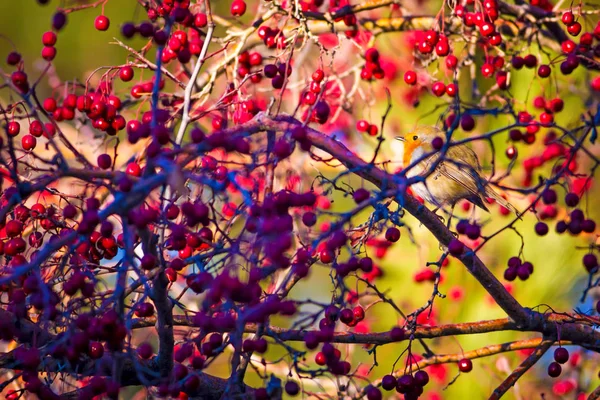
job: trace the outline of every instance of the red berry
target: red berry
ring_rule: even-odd
[[[56,44],[57,38],[56,34],[52,31],[48,31],[43,34],[42,38],[42,42],[44,46],[53,46]]]
[[[42,105],[44,109],[45,110],[50,113],[54,112],[57,108],[57,103],[55,99],[51,97],[49,97],[44,100]]]
[[[37,120],[35,120],[31,122],[29,129],[29,133],[34,136],[37,137],[41,137],[43,133],[43,126],[41,122]]]
[[[493,65],[488,63],[484,63],[481,68],[482,75],[487,78],[489,78],[493,76],[494,75],[495,69]]]
[[[574,36],[578,36],[580,33],[582,29],[582,27],[580,23],[578,22],[574,22],[574,23],[568,26],[567,25],[567,30],[570,35]]]
[[[356,124],[356,129],[360,132],[366,132],[368,129],[370,124],[365,120],[358,120]]]
[[[137,177],[141,176],[141,168],[138,163],[134,162],[132,162],[128,164],[125,172],[130,175]]]
[[[238,17],[244,15],[246,11],[246,3],[242,0],[234,0],[231,5],[231,9],[230,10],[232,15]]]
[[[443,96],[446,90],[446,88],[445,83],[437,81],[439,82],[435,82],[432,86],[432,91],[435,96],[439,97]]]
[[[56,56],[56,48],[54,47],[44,47],[42,50],[41,54],[42,58],[46,60],[47,61],[52,61]]]
[[[130,66],[125,66],[121,68],[120,67],[119,75],[120,79],[124,82],[128,82],[132,80],[134,76],[134,71],[132,67]]]
[[[435,48],[436,54],[440,57],[444,57],[448,55],[450,51],[450,49],[447,38],[443,37],[443,39],[441,38],[439,42],[436,44]]]
[[[7,125],[7,133],[11,136],[13,137],[18,135],[20,132],[20,124],[16,121],[10,121]]]
[[[459,370],[464,373],[467,373],[471,371],[473,366],[472,363],[473,362],[469,359],[460,359],[458,363]]]
[[[499,33],[495,32],[496,33],[491,34],[489,38],[489,43],[493,46],[497,46],[501,44],[502,42],[502,37]]]
[[[22,145],[23,149],[27,151],[31,150],[35,148],[37,142],[35,137],[29,134],[22,137]]]
[[[379,62],[379,53],[377,49],[373,48],[370,48],[366,50],[365,54],[365,58],[368,62],[376,64]]]
[[[325,75],[323,70],[319,69],[317,69],[312,75],[313,82],[314,81],[319,83],[323,80]]]
[[[494,25],[490,23],[484,22],[479,28],[479,29],[481,33],[484,37],[488,37],[492,35],[495,32]]]
[[[562,15],[561,19],[564,24],[568,26],[574,23],[575,19],[573,14],[571,11],[567,11]]]
[[[94,24],[96,29],[100,31],[107,31],[110,25],[110,21],[107,17],[103,15],[99,15],[95,20]]]
[[[369,125],[369,126],[367,131],[370,136],[376,136],[378,133],[378,127],[375,125],[373,124]]]
[[[353,315],[355,320],[358,321],[362,321],[365,317],[365,313],[364,309],[360,306],[357,306],[353,308]]]
[[[458,61],[457,57],[453,55],[449,55],[446,59],[446,66],[449,70],[453,70],[457,67]]]
[[[457,95],[458,91],[457,85],[453,83],[450,84],[446,86],[446,94],[451,97],[455,97]]]
[[[539,66],[538,70],[538,74],[541,78],[545,78],[549,77],[551,73],[551,68],[547,65],[543,64]]]
[[[561,45],[562,51],[567,54],[571,53],[572,52],[576,49],[576,44],[571,40],[565,40]]]
[[[406,84],[412,85],[416,84],[417,80],[417,76],[416,72],[412,71],[407,71],[404,75],[404,80]]]

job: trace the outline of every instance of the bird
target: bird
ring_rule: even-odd
[[[410,178],[420,176],[425,180],[410,185],[414,193],[426,201],[436,206],[436,210],[448,206],[454,207],[459,200],[465,199],[482,209],[489,212],[489,210],[484,202],[485,198],[491,198],[504,207],[519,215],[518,210],[509,202],[496,192],[482,176],[482,169],[476,153],[470,148],[463,144],[452,145],[448,148],[444,158],[440,160],[441,153],[434,152],[433,142],[436,137],[445,138],[444,132],[435,126],[418,126],[412,131],[396,138],[404,143],[403,166],[406,171],[406,176]]]

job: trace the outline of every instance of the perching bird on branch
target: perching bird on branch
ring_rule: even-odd
[[[485,204],[485,198],[492,198],[498,203],[518,215],[518,210],[491,188],[488,182],[480,175],[482,171],[478,158],[475,152],[465,145],[454,145],[450,147],[442,160],[437,163],[441,155],[440,153],[433,154],[421,160],[423,156],[434,151],[432,143],[437,136],[441,139],[445,137],[444,132],[433,126],[419,126],[413,131],[398,139],[404,143],[403,167],[407,168],[415,162],[420,161],[407,171],[407,177],[423,176],[426,180],[411,185],[413,192],[425,200],[440,208],[448,205],[452,207],[462,198],[489,212]]]

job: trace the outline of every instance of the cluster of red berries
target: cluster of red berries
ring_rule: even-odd
[[[424,33],[422,40],[417,43],[417,47],[418,51],[422,54],[431,54],[435,50],[436,55],[439,57],[444,57],[448,56],[451,50],[449,44],[448,38],[443,34],[437,32],[433,30],[429,30]]]
[[[302,100],[303,103],[311,106],[315,104],[322,90],[322,83],[324,79],[325,75],[324,71],[322,69],[318,69],[311,75],[311,81],[309,85],[308,90],[303,93]]]
[[[373,124],[370,124],[368,121],[364,120],[361,120],[357,121],[356,126],[357,131],[361,132],[365,132],[369,134],[371,136],[377,136],[377,135],[379,131],[377,125]]]
[[[318,12],[320,7],[326,2],[323,0],[300,0],[299,2],[301,9],[305,12],[309,11]]]
[[[504,66],[505,61],[503,57],[499,56],[490,56],[485,58],[484,62],[481,67],[481,74],[486,78],[492,78],[496,72],[501,70]]]
[[[55,58],[56,54],[56,50],[55,45],[57,41],[57,37],[55,33],[51,31],[47,31],[42,36],[42,42],[44,46],[41,53],[42,57],[47,61],[51,61]]]
[[[237,71],[239,77],[244,78],[251,73],[252,67],[257,67],[262,65],[263,59],[262,55],[258,52],[250,53],[244,50],[238,57],[238,63],[239,63]],[[250,78],[253,83],[258,83],[261,81],[262,75],[259,73],[253,72]]]
[[[166,64],[175,59],[177,59],[180,63],[185,64],[191,60],[192,55],[199,56],[204,43],[197,30],[190,29],[188,34],[182,30],[175,30],[169,37],[164,30],[157,31],[154,35],[154,41],[159,45],[164,47],[162,55],[162,62]]]
[[[278,28],[272,28],[266,25],[263,25],[258,28],[257,33],[259,37],[267,47],[271,49],[276,48],[285,48],[285,37],[282,31]]]
[[[319,365],[327,366],[333,374],[338,375],[346,375],[350,373],[351,365],[348,361],[341,361],[341,353],[339,349],[335,348],[332,344],[328,343],[324,343],[321,349],[321,351],[316,354],[315,358],[315,362]]]
[[[572,11],[565,11],[561,17],[561,21],[567,26],[567,30],[571,36],[577,36],[581,33],[582,27],[580,23],[576,21],[575,17]]]
[[[92,122],[93,127],[112,136],[126,127],[126,119],[118,113],[121,111],[122,105],[120,98],[114,95],[107,95],[97,90],[96,92],[78,96],[74,94],[69,94],[64,98],[61,106],[59,106],[53,97],[46,98],[43,103],[43,107],[48,114],[52,116],[55,121],[59,122],[65,120],[73,120],[75,116],[75,110],[85,113]]]
[[[154,7],[153,7],[151,3],[147,3],[147,16],[151,21],[155,21],[160,17],[165,18],[169,18],[174,21],[188,27],[192,25],[195,21],[194,16],[191,12],[190,7],[190,0],[164,0]]]
[[[379,51],[375,48],[370,48],[366,50],[365,55],[366,65],[362,68],[360,76],[363,80],[368,81],[373,79],[377,79],[381,80],[385,77],[385,73],[383,69],[380,64],[380,56]]]
[[[542,153],[523,160],[523,167],[525,171],[524,186],[530,186],[533,180],[534,171],[553,160],[564,158],[563,163],[555,165],[554,170],[556,172],[561,168],[565,168],[573,172],[576,170],[577,164],[575,160],[566,160],[568,157],[569,149],[564,145],[556,141],[557,133],[551,129],[545,136],[543,142],[545,147]],[[522,136],[524,142],[530,144],[536,140],[535,134],[540,130],[540,124],[532,120],[532,117],[527,113],[519,113],[519,122],[522,124],[527,124],[526,133]],[[521,118],[522,114],[527,115],[526,119]]]
[[[48,137],[53,136],[55,132],[55,126],[51,123],[46,123],[45,126],[38,120],[34,120],[30,122],[29,130],[29,134],[23,136],[21,141],[23,149],[26,151],[34,150],[38,142],[36,138],[43,136]],[[17,121],[10,121],[6,127],[6,131],[9,136],[14,137],[20,133],[21,129],[20,123]]]
[[[465,3],[457,5],[454,10],[455,15],[463,20],[464,24],[468,27],[477,28],[481,37],[485,39],[491,46],[499,46],[502,42],[502,38],[495,28],[494,23],[498,18],[498,3],[494,0],[487,0],[483,1],[483,10],[475,12],[468,11],[469,7],[474,5],[475,2],[467,0]]]
[[[324,318],[320,320],[319,324],[320,328],[334,328],[335,324],[338,320],[349,327],[354,327],[365,318],[365,311],[361,306],[357,306],[352,309],[348,308],[344,308],[340,310],[337,306],[332,305],[325,308]]]
[[[504,273],[504,279],[508,281],[514,281],[517,277],[523,281],[527,280],[533,272],[534,268],[532,263],[527,261],[523,263],[519,257],[511,257],[507,263],[507,268]]]

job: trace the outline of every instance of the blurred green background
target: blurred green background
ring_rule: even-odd
[[[587,276],[580,263],[585,251],[575,246],[584,246],[593,241],[592,237],[573,237],[555,234],[551,223],[551,233],[543,238],[533,233],[534,217],[530,215],[516,225],[525,242],[524,259],[534,263],[535,272],[527,282],[515,281],[509,285],[520,304],[544,311],[550,310],[547,305],[558,311],[569,311],[577,307],[587,312],[593,303],[579,304],[581,293],[587,282]],[[125,50],[109,43],[113,37],[119,37],[119,26],[126,21],[140,22],[145,15],[134,0],[113,0],[106,3],[105,14],[111,18],[111,28],[106,32],[95,31],[93,24],[101,9],[90,9],[70,15],[67,25],[59,35],[57,47],[58,55],[54,63],[60,79],[67,80],[77,78],[82,82],[96,67],[122,64],[128,59]],[[414,236],[414,244],[404,228],[401,240],[390,248],[385,257],[377,262],[385,274],[375,282],[379,289],[387,294],[407,313],[425,304],[432,291],[431,282],[415,283],[413,276],[425,267],[426,261],[436,261],[442,252],[429,232],[407,217]],[[52,0],[48,6],[40,7],[35,0],[7,1],[0,1],[0,64],[4,71],[9,71],[3,59],[14,48],[24,55],[26,69],[31,78],[46,64],[40,60],[41,34],[49,29],[51,17],[59,1]],[[460,263],[453,259],[444,271],[440,291],[449,297],[436,300],[433,315],[437,324],[474,321],[505,317],[503,312],[490,301],[486,293]],[[508,368],[515,368],[524,356],[516,352],[474,360],[474,370],[443,390],[459,371],[455,365],[447,365],[447,377],[442,381],[432,380],[425,393],[435,392],[445,399],[485,399],[509,372],[500,360],[505,360]],[[577,92],[589,79],[588,73],[581,70],[567,78],[555,77],[541,85],[532,70],[524,70],[512,75],[511,92],[519,105],[526,104],[530,110],[533,97],[542,92],[553,97],[558,89],[566,105],[566,110],[556,117],[558,122],[568,125],[577,121],[583,110],[583,97]],[[398,131],[406,131],[416,123],[436,123],[440,113],[430,113],[442,100],[424,94],[417,109],[403,100],[406,88],[401,79],[405,69],[400,69],[397,79],[389,83],[376,82],[372,85],[386,85],[392,92],[393,109],[386,126],[385,136],[391,139]],[[456,353],[494,344],[537,336],[530,333],[501,332],[428,341],[435,353]],[[517,255],[522,242],[514,231],[507,230],[485,247],[480,255],[500,280],[508,258]],[[543,392],[548,400],[552,398],[551,381],[544,372],[548,363],[540,362],[519,383],[519,397],[512,390],[505,398],[538,399]],[[315,267],[309,280],[298,285],[292,292],[292,297],[328,301],[332,298],[328,267]],[[385,57],[392,59],[408,58],[410,53],[404,43],[403,33],[386,34],[377,40],[377,46]],[[389,306],[379,303],[368,312],[367,320],[373,331],[386,331],[400,321]],[[376,378],[391,372],[392,364],[405,347],[403,343],[378,348],[377,365],[371,372],[369,378]],[[596,376],[597,368],[590,368],[591,374],[579,374],[577,368],[565,369],[560,379],[575,377],[584,388],[593,388],[600,383]],[[485,222],[484,235],[493,232],[508,222],[510,217],[502,217],[494,207],[491,214],[477,213],[478,218]],[[371,367],[374,358],[358,345],[349,350],[340,346],[351,359],[354,368],[359,362]],[[350,140],[359,152],[368,158],[376,141],[352,131]],[[506,118],[478,118],[475,134],[506,125]],[[504,135],[495,140],[497,168],[506,168],[508,161],[504,155],[506,143]],[[598,194],[595,186],[584,204],[587,216],[598,219],[600,212],[594,200]],[[333,211],[347,210],[353,202],[336,192],[333,196]],[[394,160],[400,159],[400,149],[389,140],[384,143],[384,155]],[[386,105],[384,95],[368,112],[377,122]],[[540,146],[518,145],[520,160],[540,151]],[[491,155],[489,147],[478,147],[485,165],[489,166]],[[507,183],[518,184],[524,173],[518,166]],[[210,368],[214,372],[226,375],[226,364],[222,362]],[[461,92],[468,93],[471,84],[465,74],[461,82]],[[355,188],[364,184],[359,179],[352,177],[344,180]],[[257,377],[249,373],[248,384],[259,384]],[[137,39],[127,42],[133,47],[140,47],[143,41]],[[218,3],[216,11],[228,9],[228,2]],[[527,200],[517,198],[514,203],[523,208]],[[276,319],[271,322],[283,326],[290,321]],[[42,96],[50,93],[49,88],[42,83]],[[438,2],[426,5],[432,10],[438,10]],[[8,101],[5,89],[0,94],[2,101]],[[460,299],[453,299],[450,293],[462,293]],[[319,392],[318,387],[307,384],[310,391]],[[415,342],[414,352],[421,352],[420,345]],[[325,169],[327,176],[333,176],[333,171]],[[588,161],[581,159],[583,171]],[[359,106],[355,119],[361,118]],[[423,398],[435,398],[429,393]],[[470,214],[458,211],[463,217]],[[578,90],[568,90],[571,85]]]

